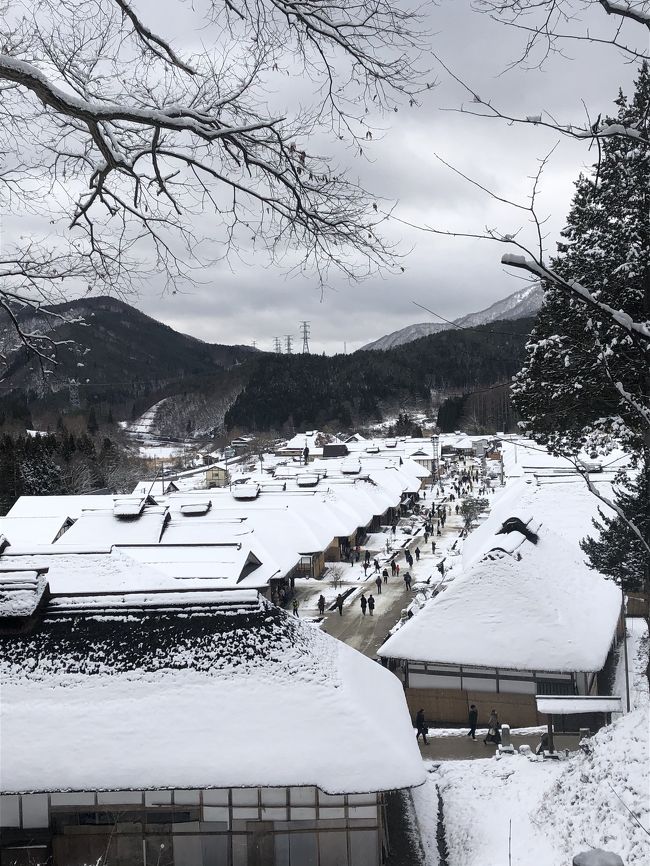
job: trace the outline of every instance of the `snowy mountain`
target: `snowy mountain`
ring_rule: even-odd
[[[541,306],[543,298],[543,291],[539,285],[532,285],[517,291],[505,298],[478,312],[469,314],[454,320],[453,325],[464,328],[474,327],[505,319],[518,319],[535,315]],[[385,350],[393,348],[450,328],[452,324],[442,323],[425,322],[412,325],[391,333],[363,346],[359,351],[372,350]]]

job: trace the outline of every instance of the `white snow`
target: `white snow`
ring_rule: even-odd
[[[31,673],[2,664],[2,786],[3,792],[251,786],[314,785],[329,793],[380,791],[422,784],[425,776],[399,680],[381,666],[308,624],[297,623],[307,641],[286,648],[281,657],[265,659],[255,653],[203,672],[190,667],[178,670],[110,672],[83,675],[37,668]]]
[[[449,866],[483,866],[510,863],[514,866],[556,866],[570,863],[574,854],[597,847],[619,854],[627,866],[645,866],[648,862],[650,818],[650,777],[648,685],[644,672],[648,654],[647,629],[642,619],[629,620],[631,677],[636,685],[633,711],[615,721],[589,740],[589,753],[575,752],[568,759],[544,760],[522,754],[494,757],[489,760],[455,761],[429,765],[428,783],[412,792],[426,852],[432,852],[430,863],[435,866],[437,785],[442,793]]]
[[[495,668],[573,672],[578,671],[597,672],[605,662],[621,607],[621,594],[618,587],[588,569],[577,544],[571,544],[558,534],[542,525],[537,546],[527,542],[520,561],[504,553],[483,559],[457,578],[387,641],[379,651],[379,656],[441,663],[474,665]]]

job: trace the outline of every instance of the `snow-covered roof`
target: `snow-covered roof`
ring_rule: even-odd
[[[112,510],[83,511],[74,525],[60,538],[58,543],[65,545],[120,544],[150,544],[157,543],[161,537],[169,515],[164,507],[152,506],[142,510],[140,514],[133,514],[126,518]]]
[[[53,595],[86,595],[90,593],[113,593],[156,592],[205,589],[216,590],[227,590],[241,587],[259,589],[265,587],[271,577],[276,576],[278,566],[271,556],[262,554],[259,542],[254,549],[237,544],[174,546],[147,545],[132,547],[115,547],[109,552],[76,553],[55,545],[32,553],[12,554],[10,548],[0,559],[0,569],[47,569],[47,581]]]
[[[203,592],[184,612],[174,613],[175,595],[166,608],[159,597],[120,609],[119,600],[97,598],[66,606],[60,600],[36,634],[1,638],[0,671],[2,694],[2,793],[71,790],[108,790],[312,785],[332,794],[398,789],[423,783],[425,776],[400,682],[386,669],[339,641],[251,595],[220,593],[213,603]],[[260,733],[260,723],[271,733],[273,747]]]
[[[6,570],[0,570],[0,625],[8,618],[23,618],[31,616],[36,610],[45,592],[47,584],[47,576],[36,570],[25,569],[16,571]]]
[[[542,525],[537,544],[528,543],[517,549],[518,560],[504,552],[490,553],[453,581],[418,614],[406,623],[379,650],[380,656],[409,659],[435,663],[459,664],[508,669],[573,672],[594,672],[602,669],[612,640],[621,605],[621,592],[616,585],[588,569],[576,541],[570,542]],[[494,548],[499,546],[499,536],[495,536]]]
[[[608,510],[589,490],[581,477],[575,476],[571,479],[566,478],[561,481],[543,481],[539,484],[528,483],[524,477],[511,480],[504,488],[499,488],[490,500],[491,509],[486,520],[473,530],[464,543],[462,552],[464,569],[475,563],[493,546],[503,546],[506,536],[496,534],[504,521],[516,515],[525,523],[532,519],[568,539],[581,539],[593,531],[592,519],[597,516],[598,509]],[[611,494],[611,483],[607,481],[595,482],[605,495]]]
[[[8,517],[68,517],[75,519],[80,516],[82,510],[87,510],[113,508],[113,496],[105,494],[89,494],[87,495],[58,495],[36,496],[21,496],[8,512]]]
[[[10,545],[15,546],[26,544],[49,544],[53,542],[65,527],[68,518],[63,515],[47,517],[20,517],[8,516],[0,518],[0,535],[4,536]]]
[[[622,698],[613,696],[536,696],[536,703],[538,712],[548,715],[568,715],[588,713],[614,713],[622,711]]]

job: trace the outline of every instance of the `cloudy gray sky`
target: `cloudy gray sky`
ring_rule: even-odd
[[[501,246],[483,241],[440,237],[392,223],[386,234],[407,252],[404,274],[376,276],[354,285],[334,276],[323,291],[315,274],[288,275],[252,252],[245,254],[246,264],[235,259],[205,271],[198,285],[184,284],[180,294],[162,294],[154,280],[135,302],[142,310],[179,330],[211,342],[255,344],[271,351],[274,337],[291,334],[299,345],[299,321],[310,320],[312,352],[348,352],[386,333],[427,317],[412,304],[417,300],[448,319],[481,309],[519,288],[522,282],[500,266]],[[431,66],[438,85],[424,95],[420,106],[403,108],[385,118],[386,134],[377,137],[368,150],[369,160],[344,152],[349,172],[379,197],[398,202],[394,214],[410,222],[460,231],[481,232],[487,225],[512,234],[522,226],[529,232],[524,215],[496,202],[454,174],[436,158],[436,154],[504,198],[525,201],[540,158],[560,141],[543,176],[538,214],[547,217],[548,247],[552,250],[565,218],[577,173],[593,160],[587,145],[540,128],[509,126],[500,120],[482,119],[454,112],[467,98],[461,87],[431,58]],[[584,122],[586,104],[592,117],[610,111],[620,86],[629,93],[636,69],[613,49],[573,42],[566,47],[568,58],[552,57],[542,69],[503,71],[521,52],[526,37],[472,10],[469,0],[442,0],[429,11],[432,49],[485,100],[489,99],[513,115],[536,115],[547,109],[561,122]],[[152,24],[165,36],[175,37],[177,46],[194,38],[174,13],[179,6],[171,0],[143,2],[137,5],[146,10],[168,7],[170,16],[156,14]],[[607,22],[599,3],[592,3],[589,18],[593,33]],[[291,99],[291,88],[302,93],[301,82],[288,82],[285,98]]]

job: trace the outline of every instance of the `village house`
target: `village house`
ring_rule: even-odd
[[[422,784],[425,776],[400,684],[389,672],[351,648],[261,599],[255,591],[137,593],[47,597],[47,574],[30,571],[27,578],[8,571],[0,611],[0,681],[2,689],[0,815],[2,862],[41,866],[80,866],[101,861],[116,866],[305,866],[382,866],[391,850],[391,828],[386,807],[389,792]],[[378,758],[390,751],[390,763]]]
[[[450,582],[411,619],[393,633],[379,650],[379,657],[401,678],[411,711],[423,706],[428,719],[437,723],[465,724],[470,704],[478,706],[480,719],[486,719],[494,706],[502,719],[512,725],[542,724],[534,699],[539,695],[607,695],[614,647],[623,634],[622,599],[619,587],[587,568],[578,545],[571,545],[545,524],[513,516],[490,538],[478,560]],[[586,722],[565,717],[565,724],[579,728]]]

